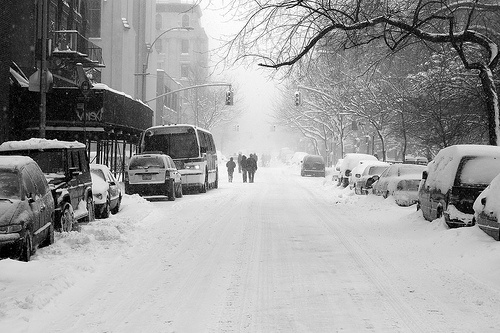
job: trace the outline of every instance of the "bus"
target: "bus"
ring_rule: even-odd
[[[215,143],[212,135],[209,131],[193,125],[185,124],[173,124],[171,125],[164,125],[154,126],[144,130],[140,137],[139,148],[139,153],[150,152],[161,152],[170,156],[174,161],[178,170],[182,177],[182,181],[183,189],[193,189],[197,190],[201,193],[205,193],[209,188],[218,188],[218,163]]]

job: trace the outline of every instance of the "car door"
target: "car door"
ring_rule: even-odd
[[[53,197],[45,177],[39,167],[34,163],[29,165],[29,172],[35,184],[36,192],[40,199],[41,203],[42,211],[41,209],[40,227],[47,231],[42,234],[46,235],[50,227],[53,222],[54,204]]]
[[[105,179],[109,185],[109,189],[110,199],[113,207],[119,198],[119,194],[120,194],[118,182],[109,170],[102,170],[104,171]]]
[[[37,194],[35,183],[28,170],[25,166],[20,169],[21,179],[23,189],[25,196],[25,200],[31,201],[27,206],[29,210],[28,214],[30,218],[26,222],[31,223],[30,227],[32,234],[34,244],[38,244],[40,239],[39,232],[40,228],[44,223],[44,218],[42,213],[46,208],[43,204],[42,198]]]

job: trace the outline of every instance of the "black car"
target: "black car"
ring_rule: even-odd
[[[319,155],[306,155],[303,159],[301,165],[301,176],[305,176],[307,175],[325,177],[325,163],[323,157]]]
[[[33,159],[25,156],[0,156],[0,257],[4,258],[8,257],[24,261],[28,261],[39,246],[51,245],[54,241],[54,224],[55,206],[51,191],[42,171]]]
[[[92,183],[88,157],[85,144],[75,141],[64,141],[34,138],[23,141],[8,141],[0,144],[0,155],[21,155],[28,156],[35,160],[42,170],[52,191],[56,208],[55,221],[56,229],[62,231],[78,230],[78,222],[87,222],[95,220],[93,195],[92,194]]]

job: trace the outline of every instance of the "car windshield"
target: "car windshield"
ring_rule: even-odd
[[[463,166],[461,171],[459,180],[460,184],[481,184],[488,185],[494,177],[500,173],[500,159],[492,157],[477,157],[473,158],[467,159]]]
[[[20,199],[20,191],[18,178],[18,174],[12,170],[0,169],[0,198],[16,199]]]
[[[102,170],[100,169],[91,169],[91,173],[103,179],[104,180],[106,179],[104,174]]]
[[[368,175],[379,175],[387,169],[387,166],[373,166],[369,168]]]
[[[164,162],[162,158],[158,156],[143,156],[141,157],[132,159],[129,166],[129,170],[143,169],[152,168],[163,168],[165,167]]]

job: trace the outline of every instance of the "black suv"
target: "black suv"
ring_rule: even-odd
[[[44,173],[52,192],[56,208],[55,221],[55,228],[60,231],[78,230],[78,222],[89,222],[95,220],[92,190],[92,183],[86,146],[82,143],[75,141],[71,142],[67,141],[51,140],[36,138],[23,141],[8,141],[0,144],[0,155],[22,155],[29,156],[36,161]]]

